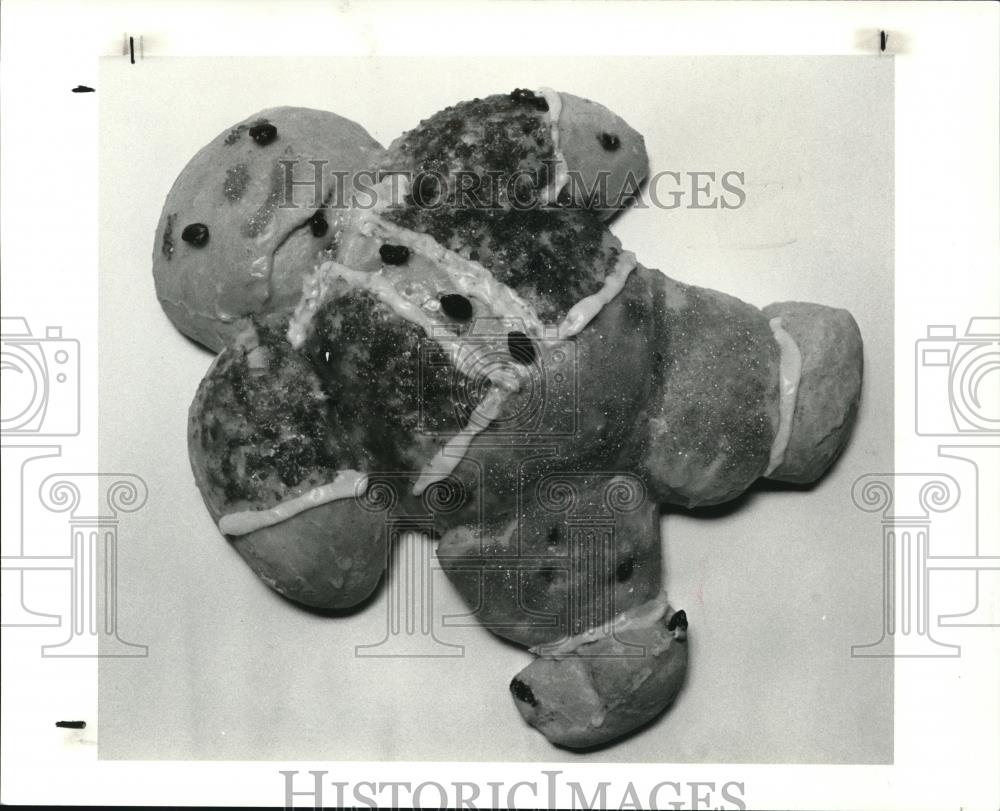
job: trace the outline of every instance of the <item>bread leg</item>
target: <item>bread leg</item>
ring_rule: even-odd
[[[768,305],[763,311],[767,318],[780,318],[782,327],[794,340],[801,355],[801,369],[790,436],[779,465],[768,474],[768,478],[793,483],[811,483],[820,478],[833,463],[848,442],[856,419],[861,393],[863,374],[863,344],[857,324],[848,311],[811,303],[785,302]]]
[[[521,671],[510,683],[510,690],[521,716],[554,744],[574,749],[590,748],[608,743],[650,722],[672,703],[683,685],[688,661],[688,624],[685,611],[674,612],[662,595],[622,615],[612,628],[595,635],[568,640],[562,647],[550,649]]]

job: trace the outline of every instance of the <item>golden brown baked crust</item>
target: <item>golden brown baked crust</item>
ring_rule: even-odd
[[[314,266],[314,257],[330,243],[315,217],[325,199],[357,171],[370,167],[378,158],[382,149],[358,124],[329,112],[304,108],[280,107],[263,110],[219,134],[193,157],[176,180],[167,197],[154,238],[153,269],[156,292],[168,317],[181,332],[214,351],[220,351],[242,317],[292,310],[301,295],[301,277]],[[319,161],[322,177],[317,201],[316,171],[311,161]],[[288,190],[288,178],[296,183]]]
[[[699,506],[734,499],[762,475],[797,483],[819,478],[845,445],[856,414],[862,374],[861,337],[849,313],[813,304],[782,303],[760,310],[725,294],[676,282],[634,262],[600,220],[625,202],[553,183],[558,162],[590,184],[603,172],[613,186],[641,180],[648,168],[641,136],[600,105],[570,95],[517,92],[449,107],[395,141],[382,162],[384,170],[439,173],[442,206],[424,207],[416,180],[396,199],[373,198],[378,210],[331,212],[322,234],[274,209],[259,219],[275,188],[226,178],[231,231],[177,254],[175,200],[206,207],[197,173],[242,140],[251,160],[261,156],[245,139],[261,119],[247,120],[197,157],[174,189],[158,233],[157,289],[181,329],[210,346],[230,337],[190,407],[189,446],[194,475],[213,519],[250,516],[251,530],[229,538],[261,580],[294,601],[322,609],[351,608],[373,592],[387,564],[386,514],[359,489],[282,518],[281,509],[350,472],[362,482],[391,481],[393,504],[411,518],[424,509],[433,519],[419,525],[440,536],[437,558],[480,622],[500,636],[533,648],[538,658],[510,683],[520,713],[553,743],[575,749],[601,745],[645,725],[675,699],[687,664],[687,616],[670,608],[661,592],[660,504]],[[503,194],[485,209],[462,204],[460,174],[509,176],[526,173],[535,205],[523,210]],[[508,384],[468,365],[478,345],[487,361],[517,379],[475,432],[471,416]],[[298,299],[297,285],[317,262],[317,238],[325,244],[324,260],[290,322],[287,311]],[[582,301],[595,307],[579,330],[560,334]],[[250,255],[274,260],[266,279],[244,272]],[[223,299],[256,316],[238,324]],[[338,124],[339,143],[368,138]],[[258,514],[269,510],[277,522],[259,526]],[[309,130],[308,115],[291,112],[292,119]],[[358,161],[378,147],[356,149]],[[221,265],[207,265],[218,247]],[[446,506],[433,490],[449,491]]]
[[[509,209],[560,204],[586,209],[606,220],[633,201],[650,170],[643,137],[617,115],[598,103],[561,91],[517,89],[510,93],[462,102],[435,114],[391,144],[382,166],[387,170],[429,175],[427,184],[416,192],[441,196],[442,203],[452,209],[487,200],[491,206]]]
[[[684,611],[676,612],[661,598],[633,608],[623,616],[633,620],[592,636],[592,642],[584,639],[570,651],[546,650],[511,681],[510,690],[521,716],[554,744],[573,749],[584,749],[599,746],[626,735],[655,718],[674,701],[684,682],[688,658],[688,622]]]
[[[765,471],[779,422],[779,351],[767,318],[760,310],[724,293],[682,284],[651,270],[659,327],[655,350],[660,360],[662,382],[648,413],[648,441],[642,467],[660,501],[691,507],[724,502],[741,494]]]

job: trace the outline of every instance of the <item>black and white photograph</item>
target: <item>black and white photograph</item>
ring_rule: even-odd
[[[1000,539],[1000,303],[998,205],[996,9],[988,4],[890,4],[882,28],[874,4],[556,3],[315,3],[97,4],[85,21],[65,3],[5,3],[3,32],[3,585],[5,802],[313,807],[835,808],[997,807]],[[58,66],[12,75],[31,50],[18,39],[47,25],[69,43],[75,18],[85,33]]]

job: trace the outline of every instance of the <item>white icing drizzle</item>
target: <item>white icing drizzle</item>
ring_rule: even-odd
[[[332,277],[325,271],[328,263],[324,263],[311,273],[305,276],[303,283],[303,294],[290,320],[286,334],[286,338],[291,346],[296,349],[300,349],[308,336],[309,327],[317,311],[327,297],[333,281]]]
[[[337,475],[333,482],[313,488],[300,496],[288,499],[269,509],[241,511],[224,515],[219,522],[219,528],[221,532],[228,535],[241,536],[262,528],[275,525],[309,509],[333,501],[362,495],[367,485],[367,475],[353,470],[341,470]]]
[[[656,597],[645,603],[627,610],[609,621],[576,635],[565,637],[554,643],[547,643],[531,648],[530,652],[537,656],[541,655],[558,658],[563,658],[571,655],[582,646],[595,642],[614,633],[616,634],[633,627],[647,627],[660,620],[665,615],[668,605],[666,592],[661,591]],[[683,638],[676,634],[674,638]]]
[[[561,132],[559,126],[559,120],[562,110],[562,100],[560,95],[555,89],[544,87],[538,91],[544,98],[548,106],[548,114],[550,133],[553,144],[555,159],[555,173],[549,185],[542,191],[539,200],[542,205],[552,204],[556,202],[559,195],[568,181],[568,167],[563,153],[560,147]]]
[[[636,256],[631,252],[622,250],[611,273],[607,276],[601,289],[595,293],[586,297],[573,306],[565,316],[558,329],[558,338],[565,339],[574,336],[580,332],[597,316],[604,306],[612,301],[624,287],[631,273],[637,265]]]
[[[479,263],[465,258],[441,245],[430,235],[403,228],[374,216],[365,217],[360,227],[366,235],[379,237],[407,247],[413,252],[427,259],[448,275],[456,291],[485,303],[495,314],[503,317],[519,319],[524,322],[525,332],[530,335],[540,336],[543,332],[543,325],[534,308],[511,288],[497,281],[491,272]]]
[[[434,330],[435,323],[426,314],[422,308],[399,293],[391,281],[381,272],[368,273],[351,269],[334,261],[329,261],[322,264],[306,283],[310,290],[304,295],[290,321],[286,338],[294,348],[300,348],[306,339],[309,325],[316,312],[337,280],[341,280],[351,287],[370,291],[398,315],[406,320],[418,325],[431,334]]]
[[[423,467],[413,488],[413,494],[419,496],[432,484],[448,477],[462,460],[467,452],[474,438],[489,427],[490,422],[498,417],[504,402],[508,396],[508,392],[499,388],[492,388],[474,410],[468,423],[462,431],[451,437],[443,448]]]
[[[792,430],[792,424],[801,374],[802,360],[800,350],[791,335],[783,329],[781,317],[777,317],[770,320],[769,324],[780,351],[779,382],[780,391],[779,408],[779,426],[773,441],[770,453],[769,464],[764,475],[769,475],[782,464]]]
[[[545,327],[533,307],[510,288],[498,282],[490,271],[480,264],[447,249],[430,236],[397,226],[368,211],[357,214],[356,225],[361,235],[378,238],[403,246],[432,263],[446,275],[451,289],[477,300],[493,315],[511,323],[495,336],[480,336],[505,342],[507,332],[518,327],[544,344],[571,338],[581,332],[624,287],[630,274],[637,264],[634,254],[622,250],[600,289],[572,307],[558,327]],[[424,290],[401,292],[394,281],[405,282],[406,276],[397,272],[390,276],[383,270],[371,272],[357,271],[337,262],[330,261],[322,264],[304,283],[303,296],[290,321],[286,338],[295,349],[303,345],[313,318],[338,281],[352,288],[369,290],[400,317],[420,327],[439,344],[459,371],[464,371],[470,361],[474,362],[481,345],[455,333],[449,321],[441,314],[437,299]],[[532,373],[526,366],[511,362],[491,365],[486,376],[494,386],[473,412],[467,425],[449,440],[421,471],[413,488],[414,495],[419,495],[432,484],[448,477],[464,457],[476,436],[484,431],[499,414],[504,401]]]

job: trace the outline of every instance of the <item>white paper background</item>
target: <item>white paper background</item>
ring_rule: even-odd
[[[531,9],[535,31],[556,20],[575,35],[543,39],[546,52],[623,50],[596,16],[632,14],[630,29],[633,52],[847,53],[874,48],[879,26],[890,30],[890,50],[902,47],[897,62],[897,298],[896,323],[897,415],[913,412],[912,344],[930,323],[961,324],[996,300],[996,12],[973,4],[961,8],[850,5],[799,12],[773,6],[757,11],[732,6],[590,7],[570,17],[561,9]],[[175,7],[160,6],[154,13],[119,6],[95,7],[85,19],[63,7],[4,5],[4,314],[16,300],[17,312],[62,325],[85,346],[96,347],[94,312],[96,268],[95,222],[96,98],[68,94],[73,84],[98,84],[94,56],[120,46],[119,30],[147,31],[150,55],[159,47],[163,53],[271,52],[292,48],[301,53],[329,52],[329,38],[354,51],[395,52],[434,48],[532,50],[539,47],[508,10],[487,6],[473,21],[452,17],[445,26],[427,7],[409,12],[385,5],[340,13],[284,4],[278,26],[271,7],[254,3],[221,28],[214,6],[199,4],[195,22]],[[677,767],[666,770],[677,779],[743,780],[752,806],[846,807],[995,806],[997,644],[994,630],[969,629],[948,631],[948,641],[963,646],[963,657],[951,661],[897,661],[896,766],[883,768]],[[10,630],[4,635],[5,801],[25,800],[37,789],[50,801],[98,801],[142,797],[160,801],[280,802],[281,784],[273,765],[217,764],[205,767],[108,763],[89,765],[94,749],[80,743],[93,735],[51,730],[51,717],[93,717],[93,661],[39,661],[40,633]],[[539,775],[536,766],[407,767],[399,763],[391,773],[485,780]],[[915,440],[908,419],[897,422],[897,467],[916,470],[935,460],[935,445]],[[94,469],[93,436],[86,433],[63,452],[73,469]],[[85,357],[84,413],[94,424],[94,353]],[[969,599],[967,579],[936,591],[960,610]],[[332,768],[341,779],[372,777],[372,767],[357,763]],[[628,767],[629,778],[651,784],[665,769]],[[718,287],[764,303],[732,278]],[[58,234],[53,230],[53,188],[62,191]],[[600,779],[623,779],[625,772],[602,765]],[[626,218],[619,231],[630,245],[635,241]],[[647,261],[665,264],[672,256],[650,252]],[[928,177],[950,191],[945,202]],[[9,65],[26,66],[14,82]],[[472,33],[494,32],[488,43]],[[596,779],[594,769],[574,772]],[[57,47],[39,55],[43,42]]]

